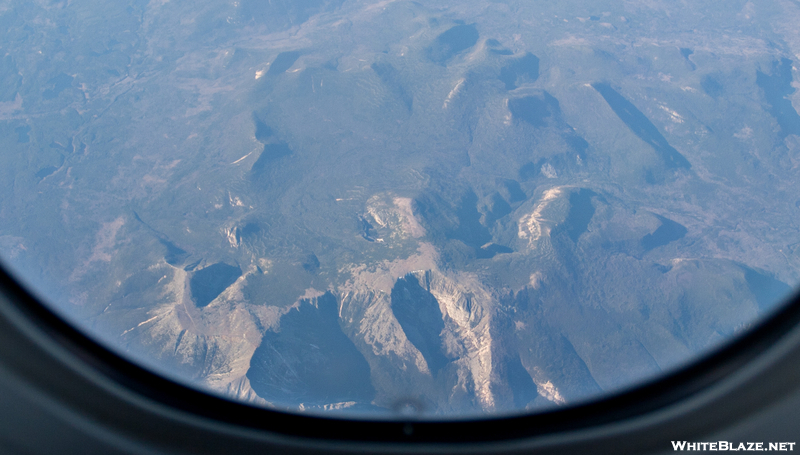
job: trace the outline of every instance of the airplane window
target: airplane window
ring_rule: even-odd
[[[780,308],[800,281],[800,73],[800,3],[792,1],[746,2],[488,2],[339,0],[265,1],[256,0],[31,2],[0,0],[0,142],[0,258],[5,267],[59,316],[112,351],[170,379],[234,401],[297,413],[377,419],[401,416],[455,419],[543,412],[604,397],[671,373],[729,342]]]

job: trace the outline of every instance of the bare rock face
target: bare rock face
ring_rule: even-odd
[[[419,217],[413,200],[383,192],[368,199],[362,216],[372,225],[376,248],[387,248],[399,255],[340,265],[339,278],[322,291],[309,286],[290,305],[276,304],[286,297],[265,295],[254,302],[250,288],[275,273],[275,262],[264,258],[252,242],[233,245],[251,255],[252,264],[243,267],[185,257],[181,264],[171,264],[162,259],[134,274],[119,289],[124,293],[144,282],[153,284],[147,292],[158,303],[145,311],[130,309],[98,317],[141,314],[120,336],[134,353],[148,352],[147,364],[219,394],[253,403],[290,409],[372,412],[382,409],[411,409],[431,414],[499,412],[525,408],[536,409],[578,401],[652,375],[681,361],[692,349],[707,345],[752,317],[759,303],[781,292],[769,276],[724,259],[674,259],[642,269],[640,256],[677,241],[658,232],[670,221],[656,214],[632,211],[597,192],[568,186],[552,186],[531,200],[517,201],[511,211],[499,217],[482,216],[484,224],[508,218],[515,221],[496,235],[514,250],[488,256],[485,268],[469,271],[442,267],[442,255],[454,242],[429,231],[440,228],[467,240],[471,238],[457,223],[474,223],[473,215],[456,200],[453,218],[445,223]],[[709,324],[689,302],[683,303],[675,294],[700,295],[707,291],[701,283],[715,283],[713,292],[734,295],[749,287],[756,297],[704,308],[717,322]],[[299,255],[294,270],[313,281],[324,275],[326,255]],[[119,246],[112,238],[134,228],[127,222],[106,226],[115,233],[98,237],[97,260],[105,260],[102,251]],[[577,253],[586,259],[602,253],[609,243],[630,252],[611,257],[613,267],[593,261],[577,263]],[[629,270],[635,281],[621,280],[612,270]],[[238,229],[239,238],[247,238],[249,230]],[[652,296],[652,288],[662,289],[661,296]],[[598,251],[597,238],[607,239]],[[660,244],[650,248],[643,239]]]
[[[198,306],[192,294],[192,279],[198,275],[161,261],[147,268],[147,273],[162,277],[146,295],[156,297],[159,303],[143,312],[144,320],[122,331],[118,337],[139,360],[170,377],[184,381],[189,380],[202,388],[249,402],[263,404],[267,403],[253,391],[245,375],[249,368],[249,360],[261,342],[263,330],[278,323],[282,309],[251,304],[243,300],[241,289],[244,276],[227,286],[205,305]],[[119,320],[139,313],[138,308],[101,314],[100,318],[107,317]]]
[[[405,401],[420,403],[423,409],[436,410],[458,409],[491,410],[495,407],[492,386],[492,344],[490,327],[493,299],[472,277],[449,278],[436,271],[415,271],[402,276],[395,281],[390,293],[343,294],[343,309],[366,308],[353,335],[363,340],[378,390],[377,403],[390,408]]]

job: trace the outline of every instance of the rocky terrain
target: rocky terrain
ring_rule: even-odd
[[[178,381],[252,404],[299,411],[378,415],[407,412],[441,416],[494,414],[567,405],[626,388],[684,365],[750,327],[784,300],[799,281],[800,127],[797,63],[800,59],[799,6],[793,1],[674,4],[670,3],[564,2],[547,6],[523,2],[289,1],[191,2],[28,2],[0,0],[0,21],[8,31],[0,41],[0,125],[3,150],[0,183],[0,254],[4,262],[64,317],[112,349]]]

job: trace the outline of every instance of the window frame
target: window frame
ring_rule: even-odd
[[[67,323],[25,289],[0,266],[0,369],[22,384],[34,400],[46,404],[44,412],[67,415],[90,433],[103,434],[102,440],[120,440],[140,448],[157,448],[159,453],[229,453],[232,446],[247,451],[281,450],[302,453],[376,453],[527,453],[531,451],[561,453],[645,452],[671,449],[670,440],[686,440],[724,428],[800,389],[800,339],[800,296],[795,294],[788,302],[721,347],[678,370],[628,390],[578,404],[519,416],[437,420],[399,417],[395,420],[369,420],[283,412],[214,396],[166,379],[108,350]],[[0,424],[14,418],[0,409]],[[0,429],[0,443],[9,436]]]

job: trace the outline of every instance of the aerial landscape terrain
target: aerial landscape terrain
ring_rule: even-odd
[[[496,415],[575,404],[629,388],[687,364],[737,336],[780,306],[800,281],[800,2],[790,0],[675,3],[664,0],[583,2],[347,0],[0,1],[0,216],[0,260],[54,311],[110,349],[176,381],[235,400],[289,411],[374,416],[408,413],[440,417]]]

